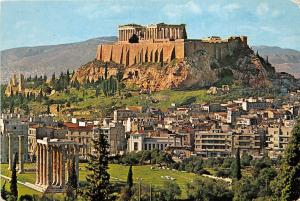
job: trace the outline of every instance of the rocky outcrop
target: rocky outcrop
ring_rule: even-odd
[[[242,46],[234,50],[232,54],[218,60],[210,55],[204,50],[200,50],[195,52],[189,56],[182,59],[175,59],[168,63],[150,63],[136,64],[126,67],[123,65],[112,62],[107,63],[95,60],[84,65],[77,70],[72,79],[73,81],[77,80],[81,83],[93,80],[95,81],[104,76],[105,68],[106,64],[108,68],[108,77],[115,75],[120,71],[122,71],[124,84],[129,88],[137,88],[144,90],[158,91],[168,89],[184,89],[209,87],[229,79],[233,83],[246,86],[259,88],[260,87],[269,87],[280,82],[273,81],[280,78],[276,73],[274,67],[262,58],[254,53],[248,46]]]
[[[143,89],[149,89],[152,91],[158,91],[168,89],[173,89],[197,87],[204,87],[212,85],[217,79],[215,72],[210,68],[210,59],[207,54],[203,51],[198,51],[190,57],[183,59],[178,59],[174,60],[168,64],[156,63],[152,63],[140,65],[136,65],[126,68],[124,72],[124,83],[128,86],[136,85]]]
[[[88,79],[90,82],[95,81],[96,81],[102,77],[103,79],[104,77],[105,71],[105,67],[107,64],[107,70],[108,68],[107,75],[108,77],[116,75],[119,69],[122,69],[122,65],[119,65],[112,62],[105,63],[97,60],[94,60],[80,67],[74,74],[71,80],[72,81],[74,82],[76,79],[80,84],[85,83]]]

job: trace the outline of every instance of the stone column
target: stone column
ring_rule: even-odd
[[[47,181],[46,186],[48,187],[52,185],[52,173],[53,169],[52,160],[52,147],[49,145],[47,145],[47,160],[48,158],[47,165]]]
[[[56,165],[57,161],[56,156],[56,146],[53,146],[52,149],[53,150],[52,153],[53,169],[53,173],[52,178],[53,182],[52,180],[52,185],[55,185],[56,181]]]
[[[19,138],[19,169],[18,173],[24,173],[24,154],[23,156],[24,148],[24,135],[20,135],[18,136]]]
[[[39,178],[39,185],[42,185],[43,183],[43,146],[42,144],[38,145],[40,146],[39,153],[40,158],[39,161],[40,165]]]
[[[177,28],[177,38],[180,39],[181,38],[180,33],[180,28]]]
[[[70,182],[69,181],[68,179],[69,179],[72,169],[71,170],[72,165],[70,163],[70,159],[71,158],[67,158],[66,162],[67,166],[67,174],[66,183]],[[68,156],[70,157],[69,153],[70,155],[70,153],[69,149],[70,150],[68,147]]]
[[[65,151],[63,147],[60,154],[61,158],[60,163],[60,168],[61,166],[60,171],[61,169],[60,175],[60,186],[64,187],[65,185],[65,158],[64,151]]]
[[[36,146],[37,150],[36,151],[36,169],[37,167],[36,174],[36,185],[38,185],[40,181],[40,161],[39,163],[40,159],[40,154],[39,152],[40,146],[37,142]]]
[[[75,169],[77,177],[77,187],[79,184],[79,149],[78,145],[75,145]]]
[[[46,145],[43,145],[43,160],[44,158],[43,162],[44,160],[43,165],[43,170],[44,168],[43,173],[43,185],[47,185],[47,160],[48,162],[47,157],[47,150]]]
[[[55,185],[58,186],[60,185],[60,158],[61,160],[60,155],[60,147],[58,147],[56,153],[56,181]]]
[[[12,143],[13,139],[13,134],[11,133],[8,134],[9,139],[8,148],[8,159],[9,165],[8,170],[11,170],[12,169],[13,161],[13,141]]]

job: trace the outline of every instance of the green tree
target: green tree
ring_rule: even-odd
[[[50,104],[47,104],[47,114],[50,114],[51,113],[50,108]]]
[[[13,161],[12,171],[10,185],[10,191],[11,195],[13,195],[16,199],[18,196],[17,181],[17,173],[16,169],[17,159],[17,153],[15,153]]]
[[[192,182],[187,184],[187,192],[188,198],[189,200],[202,201],[231,201],[233,197],[233,195],[232,191],[228,188],[228,184],[221,181],[218,181],[210,179],[196,179]]]
[[[105,69],[104,74],[104,79],[107,80],[108,76],[108,66],[107,61],[105,64],[105,67],[104,71]]]
[[[127,178],[127,184],[126,185],[130,188],[132,188],[133,184],[133,178],[132,165],[130,165]]]
[[[236,180],[240,180],[242,176],[241,171],[240,156],[240,151],[238,147],[236,154],[235,161],[236,162],[232,163],[231,169],[230,172],[231,170],[231,175],[232,177],[238,179]]]
[[[181,191],[179,186],[176,182],[172,181],[165,181],[163,185],[163,187],[160,194],[160,200],[163,201],[173,201],[179,199],[180,195],[181,195]]]
[[[7,200],[8,196],[8,192],[6,191],[5,184],[6,186],[6,181],[4,181],[4,183],[1,189],[1,197],[3,200]]]
[[[300,196],[300,122],[294,127],[294,128],[288,145],[284,153],[283,162],[280,168],[279,174],[276,179],[272,183],[274,191],[274,195],[275,199],[283,201],[297,200]]]
[[[108,172],[107,173],[108,168],[109,154],[108,149],[109,151],[109,146],[104,134],[100,134],[97,140],[97,138],[93,140],[94,152],[94,153],[89,155],[89,159],[87,168],[91,173],[87,175],[86,179],[87,181],[87,185],[84,191],[83,192],[83,197],[88,200],[92,201],[96,201],[100,200],[102,201],[111,200],[111,195],[110,176]]]
[[[70,82],[70,74],[69,69],[67,69],[66,76],[66,81],[68,85]]]
[[[98,97],[99,95],[99,88],[97,87],[95,91],[95,96]]]
[[[55,73],[53,73],[51,79],[51,84],[54,84],[56,80]]]
[[[76,200],[77,192],[78,185],[77,176],[75,165],[75,157],[73,157],[72,162],[72,166],[69,171],[68,178],[67,191],[67,195],[69,201],[73,200],[71,201]]]

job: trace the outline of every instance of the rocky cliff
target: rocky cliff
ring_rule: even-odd
[[[212,57],[204,50],[197,51],[190,56],[183,59],[175,59],[169,63],[153,63],[137,64],[127,67],[112,62],[106,63],[95,60],[80,67],[74,75],[72,80],[78,80],[81,84],[87,80],[98,80],[101,76],[104,77],[105,64],[108,66],[108,77],[111,75],[115,75],[119,71],[123,71],[123,81],[127,87],[137,87],[142,90],[149,89],[152,91],[158,91],[168,89],[177,89],[200,88],[220,84],[231,84],[235,83],[241,85],[253,87],[271,87],[280,76],[276,74],[275,69],[272,65],[256,54],[248,47],[242,46],[244,47],[237,48],[231,55],[219,60]]]

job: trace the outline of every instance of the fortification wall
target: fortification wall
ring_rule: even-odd
[[[221,40],[217,42],[213,41],[193,40],[185,40],[181,39],[173,41],[158,41],[135,43],[126,43],[104,44],[98,46],[97,54],[96,59],[106,62],[110,61],[114,61],[115,63],[122,64],[125,66],[130,66],[136,64],[151,62],[153,63],[158,62],[165,62],[167,63],[174,59],[183,59],[184,57],[192,55],[195,51],[202,50],[207,51],[210,56],[218,59],[222,59],[228,55],[232,55],[234,49],[243,45],[247,45],[247,39],[242,37],[232,37],[225,40]]]
[[[134,64],[150,62],[169,62],[175,58],[179,59],[184,57],[184,39],[179,41],[174,41],[154,43],[123,43],[107,44],[99,45],[98,48],[96,57],[97,59],[105,62],[112,61],[119,64],[123,64],[126,66],[130,66]]]
[[[233,54],[233,51],[237,48],[247,44],[239,38],[235,38],[233,39],[223,40],[219,42],[210,42],[199,40],[187,40],[185,43],[185,56],[188,56],[199,50],[203,50],[207,52],[210,56],[216,59],[222,59],[229,55],[229,56]]]

